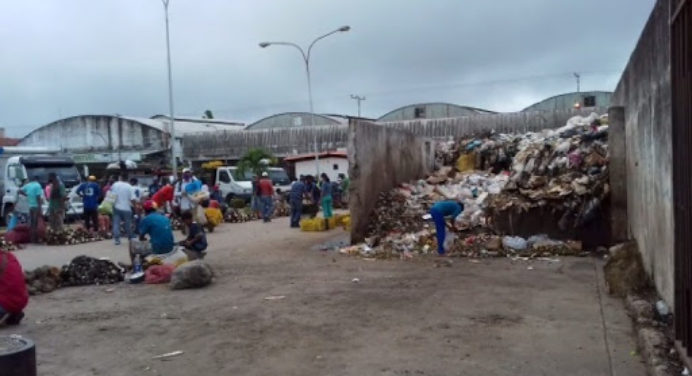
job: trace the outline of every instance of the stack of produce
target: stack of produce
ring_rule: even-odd
[[[224,218],[224,222],[235,223],[242,223],[254,220],[257,218],[245,208],[238,209],[234,208],[229,208],[226,212]]]
[[[101,260],[86,256],[78,256],[71,261],[69,265],[63,266],[60,276],[62,286],[72,286],[111,284],[123,281],[124,277],[124,270],[109,260]]]
[[[60,268],[48,266],[43,266],[30,271],[25,271],[25,280],[29,294],[32,295],[37,295],[50,292],[58,288],[61,284],[61,272]]]
[[[46,243],[49,245],[70,245],[79,244],[103,240],[111,234],[93,233],[88,231],[81,226],[73,229],[65,227],[62,231],[55,231],[49,228],[46,231]]]

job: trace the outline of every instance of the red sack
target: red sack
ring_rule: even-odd
[[[146,269],[145,274],[145,283],[150,284],[159,284],[166,283],[170,282],[172,274],[175,268],[175,265],[153,265]]]
[[[4,236],[5,241],[15,244],[24,244],[29,243],[31,239],[29,231],[23,231],[16,228],[11,231],[7,232]]]

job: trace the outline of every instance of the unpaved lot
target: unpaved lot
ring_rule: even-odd
[[[52,293],[32,298],[24,324],[0,333],[21,333],[36,341],[40,375],[505,375],[645,375],[644,369],[636,354],[629,319],[624,315],[620,302],[599,294],[597,260],[588,258],[561,258],[559,262],[544,261],[529,263],[504,259],[475,261],[455,258],[451,267],[434,267],[434,258],[424,258],[413,261],[369,261],[317,250],[315,246],[338,236],[339,232],[308,234],[288,229],[286,219],[267,225],[258,222],[226,225],[210,236],[211,249],[208,259],[217,275],[214,285],[200,290],[172,291],[161,285],[120,285],[61,289]],[[51,249],[50,258],[40,253],[43,248],[31,248],[16,252],[24,263],[35,265],[48,258],[53,264],[68,260],[76,253],[94,253],[120,259],[125,249],[113,247],[109,241],[86,245]],[[153,356],[178,350],[185,353],[168,360],[153,360]]]

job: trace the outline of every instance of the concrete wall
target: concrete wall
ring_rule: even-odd
[[[238,159],[250,148],[261,147],[280,157],[296,154],[314,152],[314,138],[317,137],[320,150],[331,150],[345,147],[347,143],[347,125],[333,125],[329,126],[301,127],[288,129],[279,128],[240,132],[212,132],[204,134],[192,134],[184,136],[184,159],[195,161],[218,159],[227,160]],[[577,115],[588,115],[593,110],[565,110],[544,112],[545,111],[493,114],[489,114],[452,118],[376,123],[387,127],[410,132],[423,137],[434,138],[460,137],[493,131],[506,133],[536,131],[548,128],[562,127],[570,117]],[[596,108],[595,113],[606,114],[607,108]]]
[[[432,169],[434,162],[434,148],[431,141],[407,132],[400,131],[370,123],[353,121],[349,124],[348,138],[349,175],[351,179],[349,205],[351,216],[351,241],[355,243],[363,240],[368,227],[372,212],[380,192],[391,190],[401,183],[420,178],[426,176]]]
[[[652,277],[659,292],[669,305],[674,305],[674,234],[672,184],[672,115],[670,69],[670,34],[669,17],[671,13],[670,0],[658,0],[614,94],[612,101],[613,106],[624,106],[624,134],[612,133],[618,131],[617,126],[608,137],[624,137],[626,162],[627,214],[630,235],[637,243],[647,271]]]

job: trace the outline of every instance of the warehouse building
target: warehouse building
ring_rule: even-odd
[[[589,92],[573,92],[554,96],[534,104],[522,110],[523,112],[532,111],[552,111],[573,109],[608,108],[611,102],[612,92],[604,91],[591,91]]]
[[[32,131],[19,142],[19,146],[36,146],[58,148],[72,155],[78,164],[88,165],[92,169],[98,170],[115,161],[124,160],[147,164],[155,168],[167,166],[170,160],[171,141],[169,116],[157,115],[152,118],[143,118],[113,115],[80,115],[57,120]],[[243,123],[212,119],[175,118],[175,147],[178,158],[182,159],[182,140],[185,135],[221,131],[243,131]]]
[[[389,122],[404,121],[424,119],[434,119],[470,116],[495,113],[493,111],[447,103],[422,103],[404,106],[389,112],[377,119],[377,122]]]

